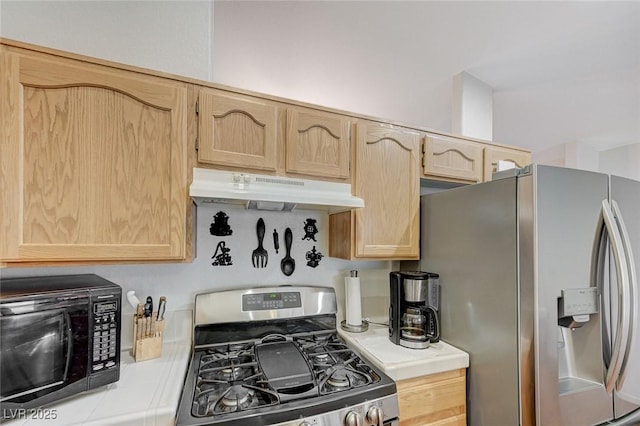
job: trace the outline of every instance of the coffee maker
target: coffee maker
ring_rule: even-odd
[[[429,347],[430,343],[439,342],[440,332],[439,318],[440,302],[439,274],[419,271],[396,271],[390,273],[389,339],[395,344],[409,348],[422,349]]]

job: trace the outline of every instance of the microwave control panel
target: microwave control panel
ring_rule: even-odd
[[[118,308],[119,301],[115,300],[99,301],[93,304],[93,342],[92,365],[92,372],[96,372],[117,366],[118,335],[117,337],[117,321],[119,321]]]

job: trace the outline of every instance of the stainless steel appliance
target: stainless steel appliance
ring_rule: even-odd
[[[448,190],[423,196],[421,206],[423,232],[420,267],[440,274],[442,297],[442,339],[468,352],[470,356],[468,375],[468,417],[470,425],[552,425],[639,424],[640,417],[640,347],[638,315],[639,296],[637,274],[640,263],[640,182],[604,174],[533,164],[522,169],[503,172],[491,182]]]
[[[398,425],[398,405],[395,382],[342,341],[336,330],[336,296],[333,288],[306,286],[279,286],[205,293],[196,296],[194,311],[194,344],[192,357],[181,399],[177,419],[177,425],[223,425],[227,426],[272,425],[285,426]]]
[[[430,343],[439,341],[440,334],[439,315],[440,306],[438,274],[420,271],[402,272],[395,271],[390,273],[389,337],[392,342],[398,345],[414,349],[423,349],[429,347]]]
[[[120,368],[121,287],[96,275],[72,275],[66,276],[38,277],[5,279],[0,283],[0,379],[2,420],[8,420],[19,414],[21,409],[35,408],[119,380]]]

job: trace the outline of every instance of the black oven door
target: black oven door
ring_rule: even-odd
[[[36,407],[87,389],[88,357],[89,301],[86,297],[64,297],[2,303],[0,309],[0,403],[3,409]]]

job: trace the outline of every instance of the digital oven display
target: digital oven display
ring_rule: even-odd
[[[111,312],[115,312],[117,309],[117,302],[113,301],[114,302],[106,302],[96,303],[94,306],[94,314],[98,315]]]
[[[278,309],[288,309],[301,307],[301,298],[299,292],[274,292],[272,293],[246,294],[242,296],[242,310],[245,311],[267,310]]]

